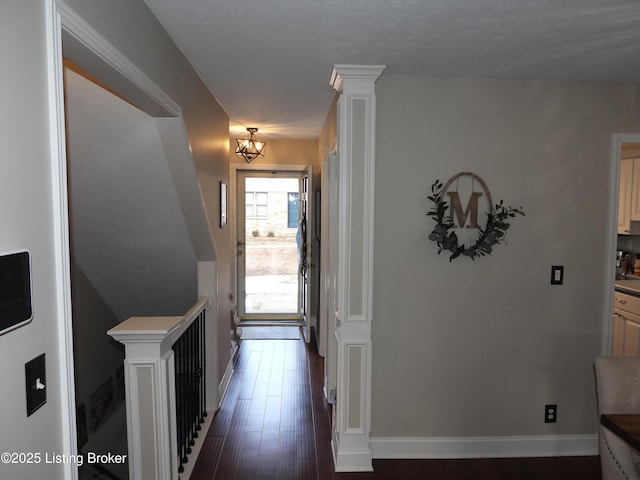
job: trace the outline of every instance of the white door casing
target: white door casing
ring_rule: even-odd
[[[640,144],[640,134],[612,134],[610,151],[609,172],[609,185],[608,230],[603,254],[605,259],[606,273],[607,278],[605,284],[613,286],[615,282],[615,253],[617,242],[619,211],[621,151],[623,144]],[[602,320],[602,340],[600,349],[601,355],[609,355],[611,351],[612,339],[612,315],[614,304],[614,291],[612,287],[605,298]]]
[[[335,400],[336,384],[337,341],[335,335],[335,316],[337,309],[336,293],[338,287],[337,282],[338,260],[338,218],[339,198],[338,185],[339,181],[337,163],[337,146],[335,145],[330,149],[326,151],[323,161],[321,192],[322,190],[321,239],[321,260],[319,326],[320,335],[319,344],[319,353],[325,357],[324,366],[324,393],[326,401],[332,404]]]

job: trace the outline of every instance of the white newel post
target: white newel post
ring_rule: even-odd
[[[138,480],[174,480],[178,478],[176,424],[175,369],[172,345],[175,340],[174,334],[179,328],[184,317],[132,317],[107,332],[110,336],[125,345],[126,357],[124,364],[126,388],[126,402],[129,470],[130,478]]]
[[[375,83],[384,70],[385,66],[335,65],[330,83],[340,94],[337,111],[337,138],[339,171],[338,254],[339,258],[338,277],[338,310],[336,314],[337,366],[337,387],[332,436],[332,447],[336,471],[369,471],[373,470],[370,444],[372,344],[371,339],[373,269],[375,132]]]

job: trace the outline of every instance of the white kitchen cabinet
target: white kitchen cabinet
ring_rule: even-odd
[[[638,297],[617,291],[614,291],[614,298],[613,324],[612,333],[612,343],[611,356],[636,356],[640,357],[640,298]]]
[[[636,357],[640,356],[640,316],[626,312],[623,314],[624,322],[624,343],[622,356],[630,357]]]
[[[619,208],[618,213],[618,234],[622,234],[627,235],[631,234],[631,209],[633,190],[634,164],[634,159],[629,158],[620,160]],[[640,189],[636,187],[636,191]]]
[[[613,318],[612,345],[611,355],[615,357],[627,356],[640,357],[640,316],[627,312],[616,309],[615,308]]]

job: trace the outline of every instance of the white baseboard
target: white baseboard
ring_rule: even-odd
[[[521,436],[501,437],[371,437],[370,442],[373,459],[418,459],[441,458],[504,458],[527,457],[582,456],[598,455],[598,434],[588,435]]]
[[[232,377],[234,370],[233,364],[235,356],[237,352],[237,345],[231,355],[224,374],[222,379],[218,387],[218,398],[219,400],[218,407],[219,409],[223,401]]]

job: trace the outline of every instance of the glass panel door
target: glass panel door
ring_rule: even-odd
[[[238,173],[238,233],[238,303],[241,319],[286,319],[301,319],[299,274],[300,268],[300,230],[301,210],[299,202],[302,178],[301,174],[296,172],[275,172],[243,171]]]

